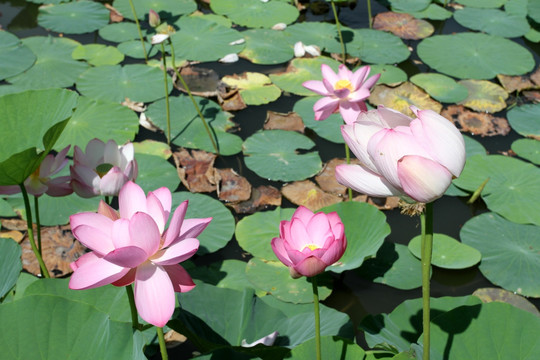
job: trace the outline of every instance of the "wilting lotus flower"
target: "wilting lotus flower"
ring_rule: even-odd
[[[158,327],[163,327],[171,317],[175,307],[175,292],[186,292],[192,290],[195,285],[189,275],[179,263],[191,257],[198,250],[199,242],[196,238],[208,225],[212,218],[198,219],[184,219],[188,204],[187,200],[180,204],[173,214],[168,229],[164,230],[170,214],[172,200],[170,191],[163,187],[149,193],[147,197],[139,186],[132,182],[127,182],[121,190],[119,196],[119,214],[102,200],[97,213],[81,213],[70,216],[70,222],[73,234],[81,243],[93,251],[85,254],[70,266],[74,271],[69,283],[69,288],[77,290],[88,289],[110,284],[117,286],[124,286],[134,283],[134,292],[136,307],[140,316],[146,321]]]
[[[315,116],[315,120],[323,120],[327,118],[336,111],[339,111],[345,123],[350,124],[356,120],[361,113],[368,110],[364,102],[370,95],[370,90],[380,78],[381,74],[377,74],[369,78],[370,67],[366,66],[362,67],[353,73],[345,65],[341,64],[337,74],[327,65],[323,64],[321,68],[323,79],[322,81],[311,80],[303,83],[304,87],[321,95],[326,96],[316,102],[314,106]]]
[[[323,272],[326,268],[339,260],[345,251],[347,243],[344,231],[344,226],[336,211],[328,214],[320,212],[315,214],[305,207],[299,206],[293,215],[291,221],[280,221],[280,237],[273,238],[271,244],[273,251],[281,262],[288,266],[292,277],[296,278],[303,276],[311,277]]]
[[[50,177],[63,169],[68,163],[66,155],[70,147],[69,145],[56,155],[48,154],[43,160],[38,168],[24,182],[25,189],[28,193],[38,197],[45,193],[50,196],[58,197],[71,194],[73,191],[70,185],[71,176],[60,176],[53,179]],[[21,188],[17,185],[11,185],[9,186],[0,186],[0,194],[14,194],[20,192]]]
[[[122,146],[118,146],[114,140],[109,140],[106,145],[102,140],[94,139],[87,144],[85,153],[76,145],[74,149],[74,165],[70,167],[72,180],[71,185],[76,193],[81,197],[88,198],[100,195],[105,196],[116,196],[122,187],[127,181],[136,179],[138,171],[137,163],[134,157],[134,149],[132,143],[128,143]]]
[[[420,110],[411,105],[411,109],[418,118],[413,119],[394,110],[382,107],[362,114],[354,125],[342,125],[342,133],[346,142],[362,165],[340,165],[336,167],[336,177],[339,183],[368,195],[380,197],[395,195],[405,195],[419,202],[427,203],[441,197],[449,186],[453,178],[459,176],[465,164],[465,147],[463,137],[453,124],[432,110]]]

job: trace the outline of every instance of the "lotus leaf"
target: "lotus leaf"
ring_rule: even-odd
[[[278,23],[282,23],[289,24],[294,22],[298,17],[299,13],[296,7],[292,6],[288,3],[276,1],[263,2],[259,0],[213,0],[211,3],[211,8],[215,13],[229,17],[234,23],[251,28],[270,28]]]
[[[540,165],[540,141],[532,139],[518,139],[512,143],[511,147],[514,152],[520,157],[530,161],[535,164]]]
[[[89,44],[87,45],[82,45],[78,47],[73,51],[72,56],[75,60],[86,60],[90,64],[95,66],[108,65],[116,65],[124,60],[124,55],[116,48],[111,46],[107,46],[100,44]]]
[[[458,83],[450,77],[441,74],[433,73],[420,73],[411,77],[410,81],[414,84],[422,88],[431,96],[439,102],[454,103],[464,100],[468,95],[468,88]]]
[[[508,0],[456,0],[456,2],[469,7],[484,8],[498,8],[505,4]]]
[[[285,32],[265,29],[253,29],[242,32],[242,36],[245,38],[246,44],[244,50],[238,55],[247,59],[256,64],[276,64],[283,63],[293,58],[294,54],[293,47],[289,42],[290,34]]]
[[[34,54],[27,46],[23,45],[19,39],[14,35],[5,31],[0,31],[0,80],[14,76],[26,70],[32,66],[36,60],[36,56]]]
[[[510,38],[523,36],[531,29],[524,15],[510,14],[504,11],[496,9],[481,9],[469,7],[465,7],[464,9],[455,11],[454,16],[455,20],[461,25],[471,29],[485,32],[489,34]]]
[[[507,114],[508,120],[512,128],[513,129],[520,134],[527,137],[531,137],[540,140],[540,104],[528,104],[517,107],[511,109]]]
[[[315,114],[313,108],[315,102],[322,98],[319,96],[310,96],[302,99],[295,103],[293,110],[300,115],[306,127],[310,128],[321,137],[335,143],[344,143],[344,140],[340,130],[340,126],[343,125],[343,119],[338,113],[334,114],[322,121],[318,121],[314,119]]]
[[[393,10],[401,11],[405,12],[420,11],[425,10],[431,2],[431,0],[389,0]]]
[[[276,86],[272,82],[266,75],[260,73],[248,72],[240,76],[227,76],[221,79],[228,85],[239,89],[239,92],[243,100],[246,105],[259,105],[268,103],[277,99],[281,94],[281,90]]]
[[[92,32],[101,28],[108,24],[109,20],[109,10],[103,5],[97,2],[83,0],[71,2],[55,5],[42,6],[39,10],[38,21],[39,25],[43,27],[60,33],[77,34]]]
[[[398,63],[407,59],[410,55],[410,51],[400,38],[392,34],[377,30],[367,29],[354,30],[354,37],[351,43],[348,44],[347,49],[348,54],[358,57],[363,61],[370,63],[379,64]]]
[[[386,84],[392,86],[407,81],[407,74],[401,69],[393,65],[377,64],[375,65],[371,65],[371,69],[370,73],[375,74],[380,73],[381,75],[380,79],[378,80],[377,84]]]
[[[4,297],[13,287],[16,283],[20,273],[22,270],[22,264],[21,259],[22,251],[20,246],[13,239],[7,238],[0,238],[0,273],[4,275],[0,279],[0,299]]]
[[[468,96],[458,103],[476,111],[481,112],[495,113],[505,108],[507,103],[505,101],[508,97],[508,93],[500,86],[491,82],[483,80],[462,80],[458,82],[468,90]]]
[[[120,23],[115,23],[109,24],[99,29],[99,35],[105,40],[112,42],[121,43],[126,41],[139,39],[139,36],[136,24],[128,22],[122,22]],[[143,37],[147,34],[145,29],[141,29]]]
[[[148,15],[150,8],[159,13],[162,20],[171,17],[175,17],[180,15],[193,13],[197,8],[196,2],[193,0],[154,0],[150,1],[144,0],[132,0],[137,16],[139,20],[148,20]],[[112,5],[127,19],[134,20],[133,12],[129,0],[115,0]]]
[[[421,11],[411,12],[407,12],[415,17],[423,19],[426,18],[432,20],[444,20],[448,19],[452,17],[453,13],[438,5],[432,3],[425,9]]]
[[[476,265],[481,259],[481,255],[479,251],[474,248],[459,242],[453,238],[444,234],[439,234],[435,233],[433,237],[432,260],[432,265],[448,269],[462,269]],[[416,236],[409,242],[408,247],[411,252],[419,259],[421,259],[421,236]]]

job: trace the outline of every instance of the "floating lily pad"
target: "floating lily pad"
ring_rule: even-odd
[[[420,73],[411,77],[410,81],[416,85],[422,88],[431,96],[439,102],[454,103],[464,100],[468,94],[468,88],[458,83],[453,79],[445,75],[434,73]]]
[[[287,40],[290,34],[280,31],[264,29],[252,29],[242,32],[242,34],[246,41],[245,48],[239,55],[240,56],[247,59],[256,64],[261,64],[265,65],[270,64],[277,64],[286,62],[294,57],[293,46]]]
[[[287,27],[284,32],[290,35],[287,39],[288,42],[293,45],[300,40],[305,45],[315,45],[319,47],[321,51],[324,51],[332,53],[342,53],[341,46],[339,42],[337,29],[335,25],[323,22],[303,22],[299,23],[296,23]],[[344,37],[345,42],[347,42],[347,36],[352,37],[353,34],[351,30],[346,29],[342,29],[342,33]]]
[[[144,52],[142,46],[141,40],[131,40],[123,42],[118,45],[118,50],[127,56],[138,59],[144,59]],[[159,46],[154,46],[147,42],[145,42],[145,48],[149,58],[157,54]]]
[[[230,43],[243,38],[241,33],[235,30],[213,22],[197,17],[183,16],[174,24],[181,29],[171,36],[175,52],[175,56],[182,59],[201,61],[215,61],[231,53],[238,53],[244,48],[244,44],[230,45]]]
[[[532,27],[526,35],[525,33],[525,38],[530,41],[536,43],[540,42],[540,32],[536,30],[533,28]]]
[[[528,0],[513,0],[506,2],[504,5],[504,9],[508,14],[519,15],[523,17],[526,17],[528,12],[527,8],[528,2]]]
[[[427,8],[431,1],[432,0],[389,0],[393,10],[403,11],[404,12],[417,11],[421,11]]]
[[[436,101],[430,98],[428,94],[415,85],[409,82],[404,82],[404,83],[394,88],[383,85],[377,85],[373,90],[368,100],[374,105],[383,105],[394,109],[408,116],[414,115],[410,109],[411,104],[421,109],[430,109],[438,113],[442,110],[442,105]]]
[[[434,319],[431,329],[431,348],[430,355],[432,359],[441,359],[456,360],[467,359],[474,360],[493,359],[497,358],[502,359],[534,360],[540,351],[540,341],[534,334],[540,330],[540,319],[527,312],[504,303],[493,302],[486,304],[471,306],[465,306],[454,309]]]
[[[354,31],[354,38],[347,46],[347,52],[351,55],[359,58],[364,62],[379,64],[398,63],[404,61],[410,56],[410,52],[407,47],[400,38],[392,34],[383,31],[368,29],[359,29]]]
[[[321,339],[321,359],[329,359],[336,358],[342,360],[351,360],[364,359],[365,353],[361,347],[349,340],[342,339],[338,337],[323,336]],[[301,344],[292,349],[291,354],[293,359],[314,359],[317,357],[316,352],[316,343],[314,338]]]
[[[530,161],[535,164],[540,165],[540,141],[532,139],[518,139],[512,143],[511,147],[514,152],[520,157]]]
[[[39,8],[38,20],[38,24],[43,27],[59,33],[76,34],[80,34],[92,32],[101,28],[108,24],[110,11],[106,7],[100,3],[86,0],[77,1],[54,5],[43,6]]]
[[[463,135],[464,141],[465,139],[466,157],[468,158],[475,155],[487,155],[487,151],[480,142],[466,135]],[[450,186],[445,193],[445,195],[452,196],[465,196],[469,195],[469,193],[460,189],[453,184],[452,182]]]
[[[208,266],[198,266],[188,270],[189,274],[195,279],[203,280],[206,284],[210,284],[222,288],[232,289],[241,291],[247,288],[255,288],[249,281],[246,275],[246,267],[247,263],[243,261],[230,259],[213,263]],[[262,296],[266,295],[266,292],[262,291],[258,294]]]
[[[322,79],[321,68],[321,64],[326,64],[333,68],[336,73],[340,63],[330,58],[324,57],[318,57],[316,58],[301,58],[293,59],[285,72],[277,74],[270,74],[270,79],[279,87],[283,90],[295,94],[303,96],[317,95],[313,91],[309,90],[302,86],[302,83],[309,80],[318,79]]]
[[[125,42],[131,40],[139,39],[138,29],[135,23],[127,22],[123,22],[119,23],[112,23],[105,26],[99,29],[99,35],[105,40],[112,42],[120,43]],[[141,29],[143,37],[146,36],[146,29]]]
[[[540,5],[538,2],[534,1],[528,1],[527,7],[528,13],[528,14],[535,22],[540,23]]]
[[[170,147],[165,143],[159,141],[147,139],[140,142],[135,142],[133,143],[136,154],[144,154],[149,155],[158,156],[164,159],[169,159],[172,153]]]
[[[380,84],[395,85],[407,81],[407,74],[401,69],[396,66],[392,65],[380,64],[370,65],[371,68],[370,73],[373,74],[381,73],[381,76],[376,84]]]
[[[27,46],[23,45],[17,37],[6,31],[0,31],[0,80],[14,76],[26,70],[33,65],[36,60],[36,56],[34,54]]]
[[[211,141],[208,134],[191,101],[188,96],[169,97],[170,104],[171,122],[171,142],[179,146],[190,148],[200,149],[211,152],[215,152]],[[227,132],[227,130],[233,128],[235,124],[230,119],[232,115],[221,110],[219,106],[213,102],[205,98],[195,97],[199,107],[208,124],[214,137],[217,137],[216,144],[221,155],[232,155],[241,151],[242,145],[242,139],[238,136]],[[153,123],[165,132],[167,131],[166,109],[165,98],[150,105],[146,115]]]
[[[458,83],[468,89],[468,96],[459,103],[476,111],[482,112],[495,113],[505,108],[507,103],[505,101],[508,97],[508,93],[500,86],[489,81],[483,80],[462,80]]]
[[[180,183],[180,181],[175,167],[165,159],[161,157],[144,154],[136,154],[135,158],[136,158],[138,165],[138,175],[136,181],[138,185],[142,187],[145,192],[152,191],[160,187],[166,187],[173,191],[177,188]]]
[[[247,167],[261,177],[271,180],[288,181],[303,180],[312,176],[319,172],[322,167],[322,162],[317,152],[308,152],[298,153],[298,149],[308,150],[314,147],[314,142],[307,137],[295,132],[280,130],[268,130],[264,131],[260,131],[247,138],[243,145],[244,159]]]
[[[263,2],[259,0],[213,0],[211,3],[211,8],[215,13],[229,17],[234,23],[251,28],[270,28],[278,23],[282,23],[289,24],[295,21],[299,15],[297,8],[287,3],[279,1],[275,1]]]
[[[421,11],[411,12],[407,12],[415,17],[422,19],[426,18],[432,20],[444,20],[448,19],[452,17],[453,13],[438,5],[432,3],[425,9]]]
[[[160,69],[141,64],[124,65],[111,65],[101,66],[89,69],[80,76],[77,82],[77,88],[82,94],[92,98],[117,102],[121,102],[128,98],[133,101],[142,102],[150,102],[165,97],[163,79],[163,73]],[[172,81],[168,82],[170,92],[172,88]]]
[[[95,66],[108,65],[116,65],[124,60],[124,55],[116,48],[111,46],[107,46],[100,44],[89,44],[87,45],[82,45],[78,47],[73,51],[72,56],[75,60],[86,60],[90,64]]]
[[[481,9],[469,7],[466,7],[460,10],[456,10],[454,14],[454,19],[461,25],[470,29],[485,32],[489,34],[510,38],[524,36],[530,29],[530,27],[525,16],[510,14],[504,11],[497,9]]]
[[[469,7],[482,8],[498,8],[505,4],[508,0],[456,0],[456,2]]]
[[[510,220],[519,223],[529,223],[540,225],[540,184],[538,180],[540,176],[540,169],[532,164],[513,158],[497,155],[482,156],[478,155],[467,159],[466,165],[460,177],[454,181],[454,185],[472,192],[476,190],[485,180],[489,179],[481,194],[482,198],[490,210],[496,212]]]
[[[513,108],[507,112],[507,117],[509,122],[513,130],[522,135],[527,137],[531,137],[540,140],[540,104],[528,104]]]
[[[331,116],[322,121],[318,121],[314,120],[314,112],[313,107],[316,101],[317,101],[322,97],[318,96],[309,96],[302,99],[295,103],[293,110],[301,117],[306,127],[310,128],[321,137],[335,143],[345,143],[340,128],[343,123],[343,119],[338,113],[330,115]]]
[[[183,192],[173,193],[172,199],[173,208],[176,208],[182,201],[189,200],[189,206],[185,218],[204,218],[213,217],[206,229],[196,238],[201,242],[197,253],[201,255],[214,252],[224,247],[231,239],[234,233],[235,221],[230,211],[221,202],[206,195],[187,192]]]
[[[436,266],[448,269],[464,269],[476,265],[481,259],[481,255],[478,250],[462,243],[447,235],[435,233],[433,237],[432,259],[431,263]],[[409,242],[408,247],[412,254],[419,259],[421,259],[421,236],[416,236]]]
[[[540,297],[540,285],[537,280],[537,276],[540,269],[540,262],[538,262],[538,254],[540,250],[540,227],[535,225],[524,225],[511,222],[494,213],[485,213],[471,219],[462,228],[460,235],[462,242],[479,250],[482,254],[482,261],[480,265],[480,269],[484,276],[493,283],[509,290],[525,296]]]
[[[259,105],[268,103],[277,99],[281,94],[281,90],[264,74],[252,72],[247,72],[239,76],[227,76],[221,79],[228,85],[239,89],[239,92],[245,104],[250,105]]]
[[[13,239],[7,238],[0,238],[0,273],[3,275],[0,279],[0,299],[4,297],[13,287],[16,283],[22,268],[21,256],[22,252],[20,245],[16,243]]]
[[[233,24],[231,20],[227,17],[215,14],[209,13],[206,14],[198,12],[195,12],[188,16],[195,17],[216,23],[223,26],[224,26],[228,28],[231,28]]]
[[[422,285],[422,277],[421,262],[412,255],[405,245],[384,242],[374,258],[366,260],[358,271],[361,276],[368,279],[373,282],[383,284],[403,290],[409,290],[417,288]]]
[[[132,0],[137,16],[141,20],[147,19],[149,10],[152,9],[161,15],[162,20],[168,17],[172,17],[184,14],[189,14],[193,12],[197,9],[197,3],[193,0],[154,0],[150,1],[144,0]],[[131,8],[129,0],[115,0],[113,6],[127,19],[134,20],[133,12]]]
[[[58,87],[69,87],[73,85],[80,74],[88,68],[88,64],[72,59],[71,54],[76,47],[80,46],[79,42],[66,38],[42,37],[37,36],[26,38],[22,41],[37,57],[35,64],[23,73],[7,79],[11,83],[20,87],[35,89]]]
[[[406,13],[386,12],[377,14],[374,19],[373,28],[379,30],[388,31],[403,39],[409,39],[416,40],[425,38],[431,35],[434,31],[434,27],[427,21],[416,18],[410,14]]]
[[[440,72],[463,79],[490,79],[499,74],[512,75],[520,75],[531,71],[534,67],[534,60],[530,52],[520,45],[507,39],[480,33],[462,33],[455,35],[438,35],[422,40],[417,49],[419,57],[429,66]],[[512,54],[512,56],[500,56],[501,53]]]
[[[502,302],[507,303],[514,306],[518,308],[529,312],[539,317],[540,317],[540,311],[536,308],[537,307],[524,297],[507,290],[491,287],[493,288],[481,288],[474,291],[472,295],[480,298],[483,303],[498,302]]]

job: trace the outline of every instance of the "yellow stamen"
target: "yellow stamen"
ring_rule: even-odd
[[[309,245],[305,245],[302,249],[302,252],[305,248],[309,248],[311,251],[321,248],[317,245],[313,244],[307,244]]]
[[[345,79],[341,79],[335,83],[334,88],[336,90],[340,90],[346,88],[352,92],[354,89],[350,81]]]

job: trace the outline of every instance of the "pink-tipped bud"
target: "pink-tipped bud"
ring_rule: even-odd
[[[158,13],[151,9],[150,11],[149,9],[149,23],[151,27],[155,28],[160,25],[161,21],[159,16]]]

